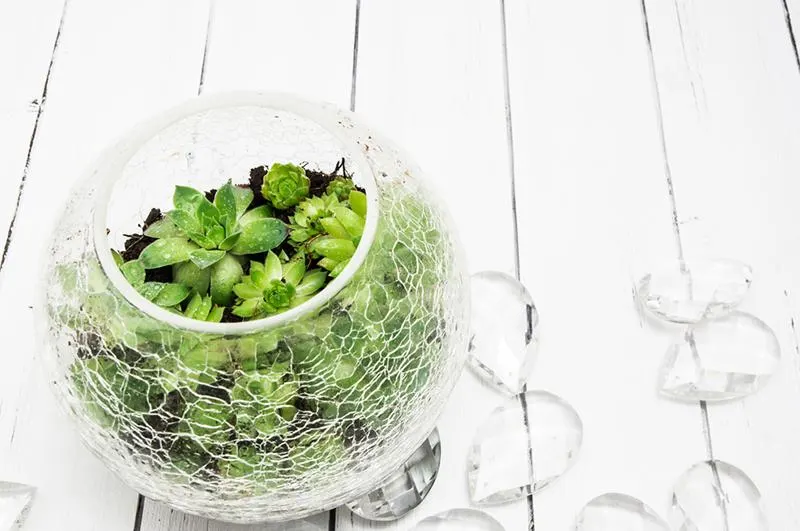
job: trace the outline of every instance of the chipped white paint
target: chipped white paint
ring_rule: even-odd
[[[682,470],[707,456],[701,409],[656,396],[656,371],[670,336],[639,321],[629,297],[639,261],[677,258],[647,45],[638,2],[505,0],[521,272],[542,314],[542,344],[532,384],[563,395],[582,415],[585,431],[583,454],[569,473],[535,498],[536,529],[568,531],[580,507],[600,493],[620,490],[664,513],[670,487]],[[295,2],[228,0],[217,3],[209,26],[207,1],[110,3],[99,0],[70,0],[26,174],[27,154],[41,98],[63,5],[61,0],[0,4],[0,245],[5,240],[23,173],[27,178],[7,258],[0,272],[0,339],[6,347],[0,379],[0,478],[34,483],[41,487],[26,530],[127,531],[133,529],[138,498],[85,452],[52,399],[37,367],[30,290],[38,281],[35,263],[65,193],[100,149],[134,122],[197,93],[207,31],[210,27],[203,90],[265,89],[289,91],[346,106],[350,104],[356,0]],[[761,489],[773,529],[800,529],[800,419],[792,411],[800,399],[799,332],[791,324],[800,322],[800,220],[796,206],[800,193],[800,70],[790,43],[782,1],[726,0],[647,0],[648,19],[682,245],[686,257],[724,255],[750,262],[758,275],[746,308],[774,327],[784,350],[782,370],[761,393],[738,403],[708,407],[713,453],[745,470]],[[504,94],[502,2],[414,1],[361,3],[355,109],[413,153],[447,199],[462,236],[472,269],[514,270],[514,239]],[[426,515],[468,504],[465,473],[466,449],[478,423],[501,399],[466,373],[440,423],[443,449],[442,472],[428,500],[406,520],[382,528],[404,530]],[[141,516],[141,531],[218,531],[240,529],[179,514],[147,502]],[[521,502],[489,510],[510,531],[527,529],[528,508]],[[376,528],[339,509],[332,518],[337,530]],[[786,0],[799,37],[800,0]],[[500,219],[486,220],[486,207],[497,208]],[[326,529],[329,515],[314,520]]]

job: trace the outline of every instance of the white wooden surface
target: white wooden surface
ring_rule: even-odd
[[[557,392],[575,406],[584,420],[585,444],[577,465],[532,501],[533,521],[526,501],[488,509],[510,530],[568,531],[580,506],[603,491],[627,491],[664,513],[671,484],[684,469],[712,453],[743,468],[761,488],[773,531],[800,529],[800,352],[795,324],[800,322],[800,179],[800,62],[788,29],[800,35],[800,0],[656,0],[616,2],[542,0],[256,1],[141,0],[132,4],[91,0],[0,1],[0,249],[0,344],[5,345],[0,380],[0,478],[34,483],[41,489],[26,529],[33,531],[181,531],[246,529],[190,517],[144,501],[91,458],[60,413],[37,366],[32,292],[38,284],[38,255],[65,194],[102,147],[137,121],[198,93],[236,89],[273,89],[350,106],[407,148],[427,170],[457,222],[472,270],[497,269],[520,274],[538,302],[543,338],[532,386]],[[738,403],[704,408],[659,399],[654,389],[655,373],[670,336],[641,322],[631,301],[631,285],[643,262],[676,259],[680,250],[687,257],[724,255],[746,260],[756,268],[758,279],[748,307],[776,329],[785,354],[780,372],[764,391]],[[429,498],[414,514],[395,524],[372,526],[341,509],[312,519],[324,530],[409,529],[420,517],[468,503],[465,475],[466,450],[477,424],[501,399],[465,372],[439,425],[443,444],[442,472]],[[487,220],[487,206],[500,214]]]

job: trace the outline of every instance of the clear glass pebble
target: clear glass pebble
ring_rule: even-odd
[[[476,505],[487,505],[515,500],[542,489],[569,469],[578,455],[582,442],[582,423],[576,411],[560,397],[544,391],[532,391],[508,400],[491,414],[478,429],[468,457],[468,480],[471,498]],[[523,410],[522,400],[527,404],[527,416]]]
[[[399,519],[420,504],[428,494],[436,480],[441,460],[441,446],[438,430],[435,429],[428,438],[414,453],[395,474],[389,477],[383,485],[358,499],[347,504],[348,508],[357,515],[367,520],[388,521]]]
[[[505,531],[504,527],[496,520],[485,512],[472,509],[452,509],[426,518],[419,522],[411,531]]]
[[[33,500],[36,490],[34,487],[17,483],[0,481],[0,531],[15,531],[21,529],[27,516],[28,511]]]
[[[682,475],[674,487],[669,518],[672,529],[690,531],[767,531],[768,527],[767,521],[762,505],[760,492],[750,478],[741,470],[726,462],[716,460],[698,463]]]
[[[471,316],[470,365],[479,376],[508,393],[515,394],[521,392],[530,375],[536,357],[538,334],[538,314],[532,298],[524,285],[510,275],[496,271],[482,271],[471,276]]]
[[[671,531],[666,522],[654,511],[642,501],[629,495],[617,493],[606,493],[592,500],[580,511],[576,524],[575,531]]]
[[[672,398],[689,401],[719,401],[735,399],[752,393],[764,386],[780,364],[780,347],[775,333],[764,322],[752,315],[737,311],[719,319],[704,322],[689,328],[668,349],[659,374],[659,387],[662,393]]]
[[[753,278],[753,273],[750,266],[734,260],[708,260],[687,264],[687,271],[681,271],[677,263],[671,268],[648,274],[641,278],[637,285],[637,294],[642,305],[657,317],[670,322],[689,324],[719,317],[732,311],[743,299],[747,293]]]

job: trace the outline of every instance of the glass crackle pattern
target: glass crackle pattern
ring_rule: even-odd
[[[56,390],[92,451],[139,493],[194,514],[234,522],[282,521],[335,507],[365,494],[407,459],[430,432],[466,359],[468,297],[458,249],[445,217],[402,154],[357,123],[346,112],[327,107],[316,107],[361,149],[376,179],[380,217],[368,257],[347,284],[321,307],[286,323],[239,335],[198,333],[169,325],[136,308],[112,285],[99,262],[90,220],[99,181],[109,177],[98,170],[72,196],[54,238],[45,294],[47,333],[45,360]],[[204,174],[209,183],[265,160],[262,153],[278,153],[285,160],[333,161],[343,150],[313,122],[271,105],[215,109],[212,96],[206,111],[189,115],[154,134],[128,162],[112,196],[108,221],[112,235],[135,221],[137,213],[111,212],[114,203],[126,200],[142,209],[153,205],[141,195],[142,181],[166,175],[171,187],[189,172]],[[263,134],[257,142],[234,125],[242,120]],[[211,167],[233,149],[232,167]],[[269,388],[268,400],[258,391]]]

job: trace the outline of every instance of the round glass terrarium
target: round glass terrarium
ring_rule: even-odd
[[[405,461],[430,433],[466,359],[468,293],[458,245],[441,207],[424,186],[422,174],[401,151],[359,123],[351,113],[283,95],[238,93],[198,97],[137,127],[103,155],[71,197],[57,228],[50,250],[45,295],[46,348],[43,356],[54,388],[90,449],[129,485],[146,496],[194,514],[234,522],[282,521],[336,507],[370,491]],[[347,268],[312,299],[286,312],[261,319],[235,323],[208,323],[187,318],[151,303],[126,282],[111,254],[153,207],[168,208],[175,184],[208,191],[231,178],[234,183],[246,180],[250,168],[279,161],[306,162],[310,168],[331,169],[343,156],[355,182],[366,191],[368,206],[365,233]]]

